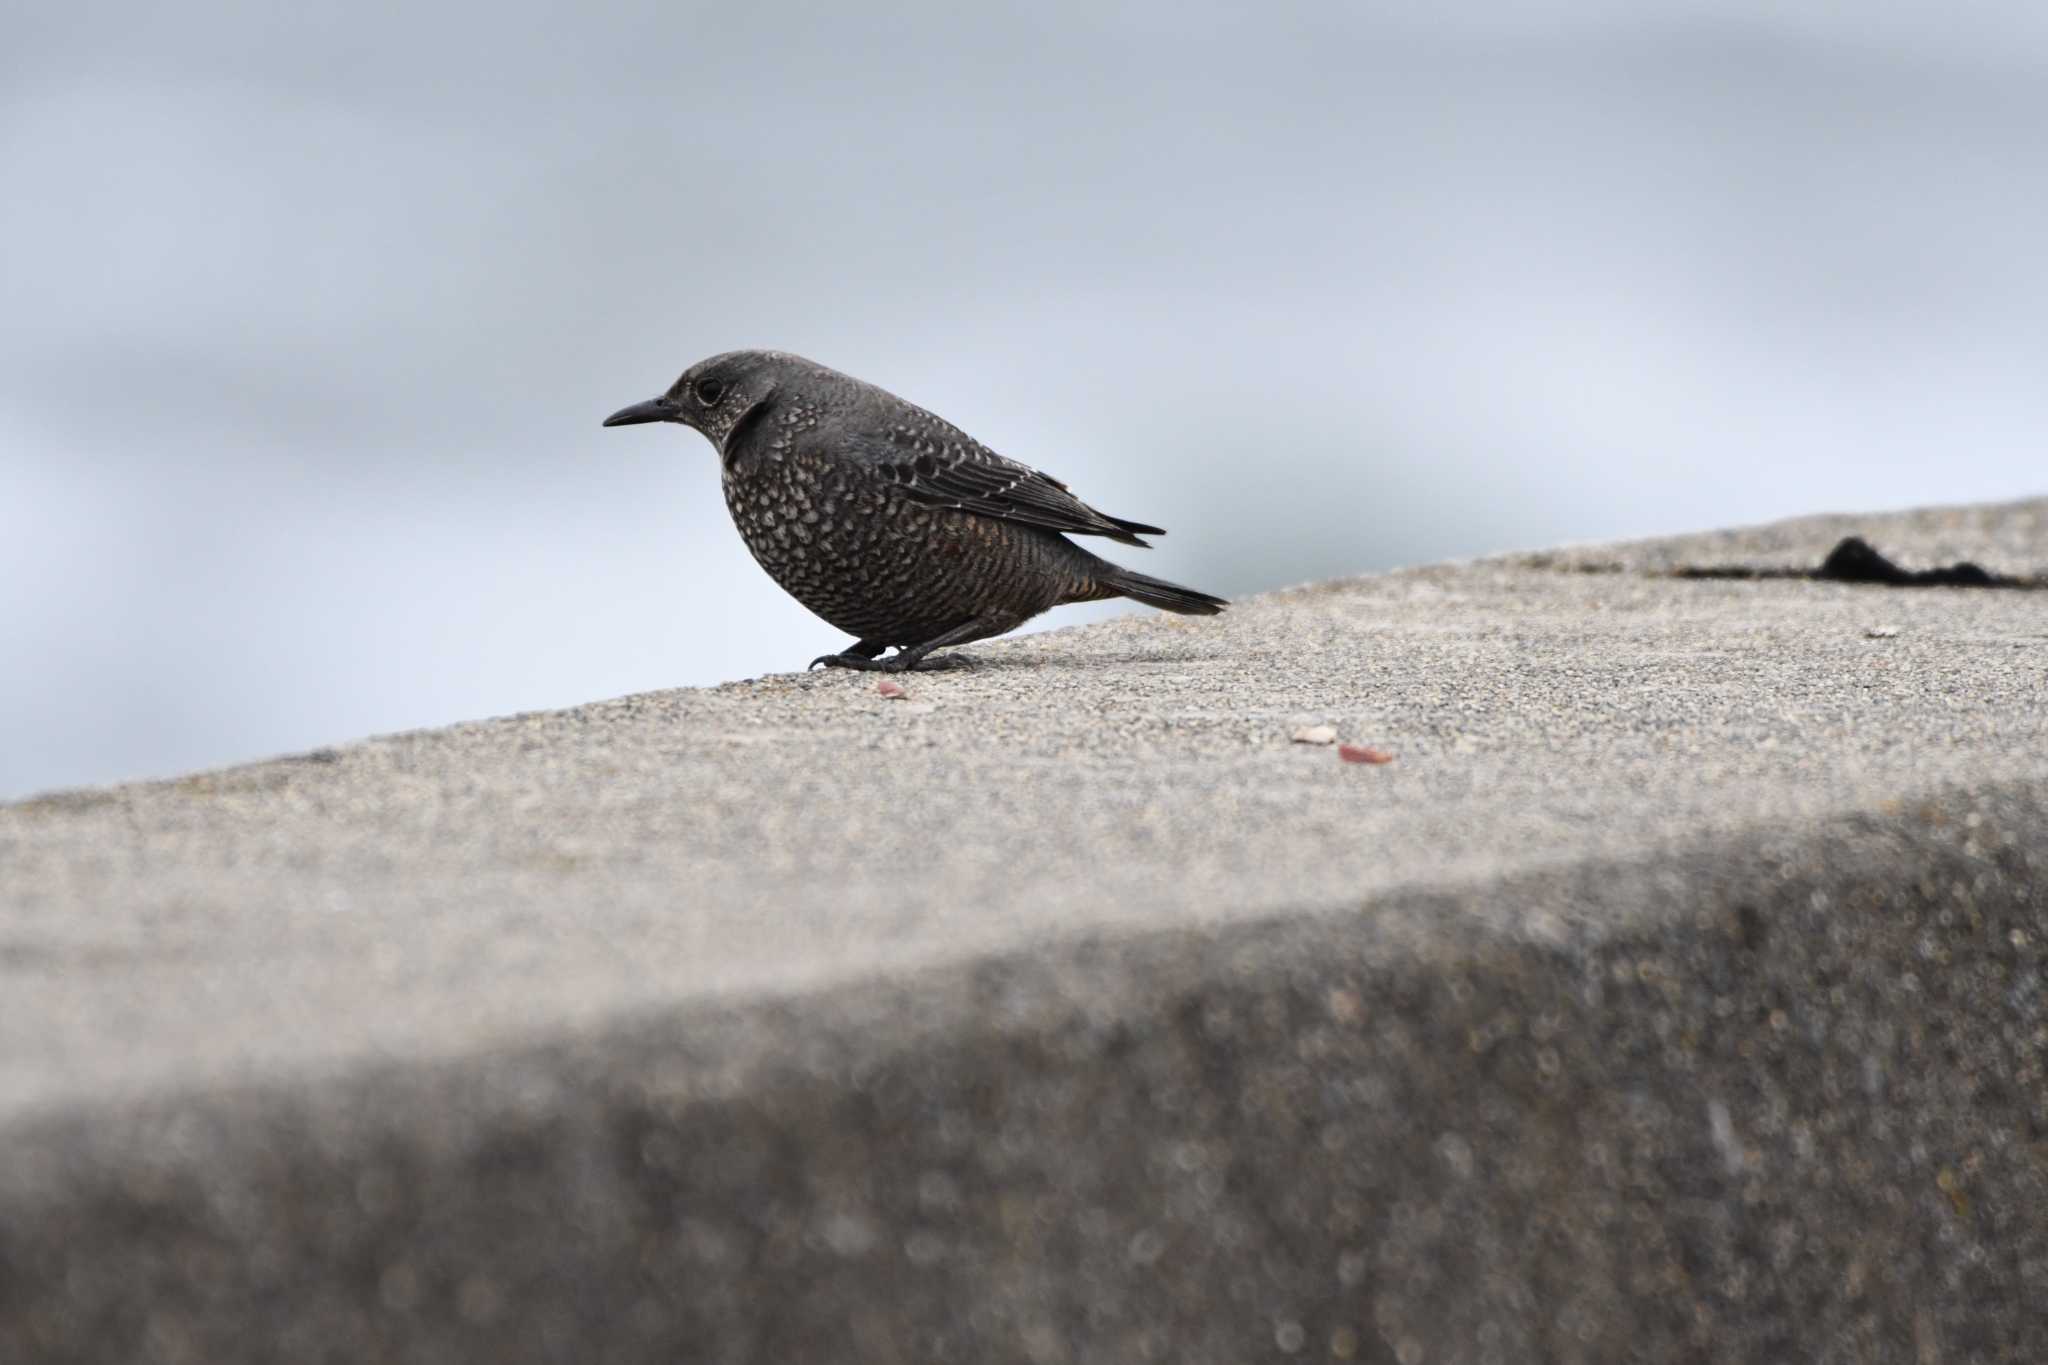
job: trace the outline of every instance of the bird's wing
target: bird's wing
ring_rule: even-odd
[[[1126,544],[1145,546],[1140,534],[1164,535],[1162,528],[1108,516],[1082,502],[1060,481],[966,439],[938,441],[928,436],[903,433],[890,441],[860,441],[862,462],[919,501],[1063,533],[1103,536]]]

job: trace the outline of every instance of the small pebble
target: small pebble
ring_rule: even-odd
[[[1883,625],[1868,628],[1865,633],[1867,639],[1890,639],[1899,636],[1899,628],[1895,626]]]
[[[1338,747],[1338,755],[1343,762],[1379,765],[1392,763],[1393,755],[1385,751],[1370,747],[1345,744]]]
[[[906,689],[893,679],[885,678],[879,681],[877,687],[880,696],[887,699],[905,699],[908,695]]]
[[[1291,742],[1316,745],[1328,745],[1334,743],[1337,737],[1337,733],[1334,727],[1327,725],[1311,725],[1294,730]]]

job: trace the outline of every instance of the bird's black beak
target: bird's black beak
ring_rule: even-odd
[[[657,398],[625,407],[604,419],[602,426],[610,427],[675,420],[675,406],[667,398]]]

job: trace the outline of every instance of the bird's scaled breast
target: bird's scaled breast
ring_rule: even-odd
[[[1058,600],[1064,577],[1050,571],[1054,537],[1035,535],[1026,528],[919,502],[860,467],[802,451],[768,452],[726,468],[723,487],[730,512],[753,556],[786,591],[825,620],[862,638],[921,639],[1000,606],[1034,614]]]
[[[830,563],[867,553],[881,537],[887,523],[899,514],[887,489],[856,471],[820,459],[776,452],[725,471],[724,489],[730,513],[748,546],[773,574],[776,564]]]

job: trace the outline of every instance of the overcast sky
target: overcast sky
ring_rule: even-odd
[[[788,348],[883,384],[1063,479],[1107,511],[1171,528],[1142,568],[1229,595],[1419,560],[1828,511],[2048,492],[2048,5],[1579,1],[1471,6],[1088,4],[893,7],[624,4],[265,4],[14,6],[0,60],[0,795],[177,771],[404,728],[795,668],[842,641],[760,575],[725,518],[710,447],[680,428],[599,429],[606,412],[659,391],[691,360],[740,345]]]

